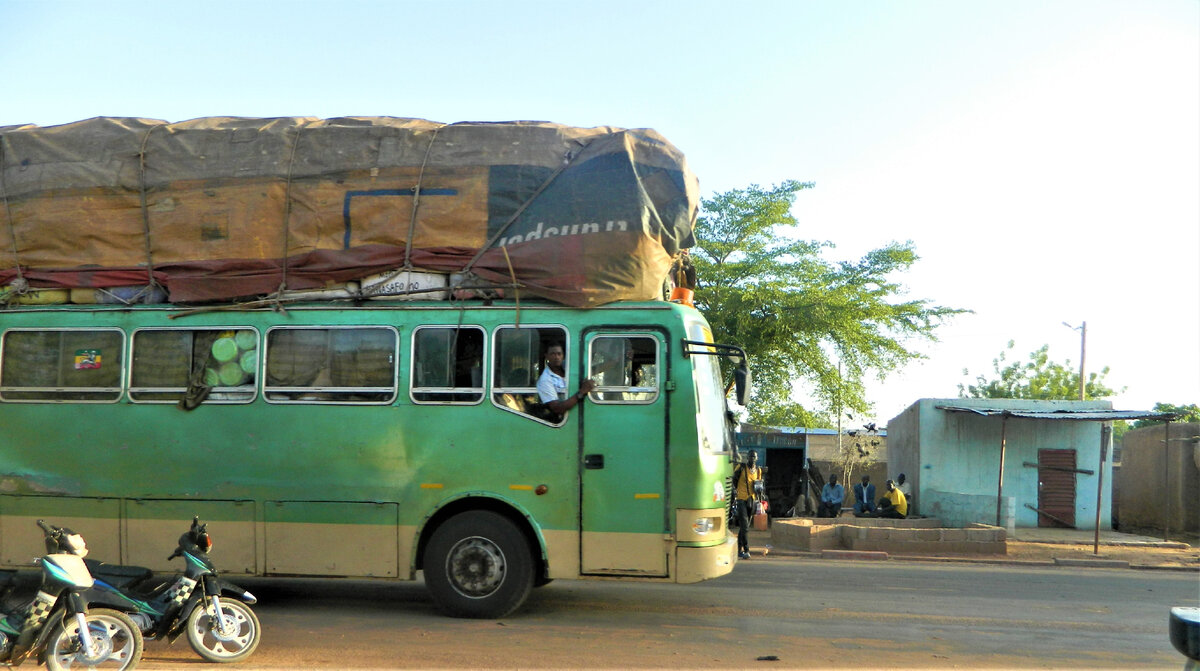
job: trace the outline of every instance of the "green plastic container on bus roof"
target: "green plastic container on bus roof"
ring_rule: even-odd
[[[238,347],[233,337],[222,337],[215,340],[212,346],[212,353],[215,359],[220,362],[227,362],[234,361],[238,354]]]
[[[217,370],[210,368],[206,368],[204,375],[204,384],[208,387],[215,387],[219,385],[220,381]]]

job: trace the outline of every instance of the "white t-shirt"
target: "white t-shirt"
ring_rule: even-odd
[[[547,403],[558,400],[565,400],[567,395],[566,391],[567,387],[565,379],[553,372],[548,365],[543,371],[538,381],[537,386],[539,398],[542,403]]]

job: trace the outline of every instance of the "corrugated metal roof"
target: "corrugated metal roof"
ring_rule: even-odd
[[[996,408],[982,408],[947,405],[936,405],[935,408],[951,412],[968,412],[985,416],[1001,416],[1037,419],[1076,421],[1108,421],[1144,419],[1173,420],[1178,416],[1174,414],[1149,411],[1136,411],[1108,410],[1104,411],[1092,410],[1071,411],[1067,410],[1045,411],[1024,411]]]

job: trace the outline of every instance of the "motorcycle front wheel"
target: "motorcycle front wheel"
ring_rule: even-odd
[[[241,602],[223,599],[220,604],[221,615],[219,620],[211,614],[205,604],[199,604],[188,617],[187,640],[195,652],[207,661],[220,663],[233,662],[244,659],[253,653],[261,639],[261,628],[258,618],[250,608]]]
[[[135,669],[142,658],[143,640],[140,630],[126,614],[113,610],[97,608],[89,610],[84,618],[94,647],[91,651],[84,651],[79,635],[79,626],[73,618],[56,625],[49,637],[46,650],[46,664],[50,671],[60,671],[72,669],[98,669],[116,671],[125,671]]]

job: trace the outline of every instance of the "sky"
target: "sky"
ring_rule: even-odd
[[[546,120],[574,126],[653,127],[684,152],[705,197],[754,184],[767,186],[791,179],[816,183],[797,197],[798,237],[832,242],[831,260],[853,260],[892,241],[911,241],[921,259],[897,279],[909,298],[972,311],[936,329],[940,341],[908,343],[927,357],[868,385],[874,420],[885,423],[920,398],[953,398],[977,375],[993,376],[992,362],[1012,340],[1016,359],[1048,344],[1052,361],[1079,366],[1081,323],[1087,322],[1086,370],[1110,369],[1104,384],[1122,392],[1110,399],[1116,409],[1149,410],[1155,403],[1200,404],[1200,3],[1195,0],[914,0],[712,1],[414,2],[172,2],[0,0],[0,124],[54,125],[99,116],[131,116],[179,121],[205,116],[392,116],[454,121]]]

